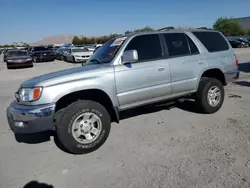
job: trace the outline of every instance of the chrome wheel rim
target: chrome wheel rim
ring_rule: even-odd
[[[102,124],[100,118],[95,114],[91,112],[87,112],[80,114],[74,121],[72,125],[72,134],[75,140],[80,143],[84,144],[88,144],[91,143],[96,140],[99,136],[101,132],[102,128]]]
[[[213,107],[217,106],[219,103],[221,99],[221,93],[220,89],[216,86],[214,86],[210,88],[208,92],[208,97],[207,95],[209,105]]]

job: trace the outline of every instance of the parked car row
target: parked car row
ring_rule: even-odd
[[[55,59],[54,52],[49,48],[45,46],[34,46],[27,49],[9,49],[4,51],[3,60],[5,62],[8,69],[12,68],[25,67],[33,67],[33,63],[39,62],[50,61],[54,61]]]
[[[7,68],[20,67],[33,67],[33,63],[49,61],[53,61],[56,59],[74,63],[79,63],[86,62],[92,55],[101,45],[102,44],[97,44],[99,45],[83,45],[79,46],[69,45],[60,47],[46,46],[35,46],[24,49],[8,49],[3,51],[4,56],[3,57],[3,61],[6,62]]]
[[[101,45],[101,44],[97,45],[78,45],[67,47],[59,48],[55,51],[55,55],[54,53],[56,59],[65,61],[70,62],[77,63],[81,62],[86,62],[92,55]]]
[[[237,37],[233,36],[235,37],[227,37],[227,38],[229,42],[233,48],[245,48],[250,47],[250,38],[244,37]]]

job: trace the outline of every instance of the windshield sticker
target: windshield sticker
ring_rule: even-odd
[[[127,37],[122,37],[118,38],[115,40],[114,41],[110,46],[110,47],[115,46],[120,46],[124,41],[124,39],[125,41]]]

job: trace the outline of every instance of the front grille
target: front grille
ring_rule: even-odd
[[[82,56],[83,58],[87,58],[91,56]]]

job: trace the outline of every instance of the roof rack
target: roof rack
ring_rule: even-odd
[[[166,27],[158,29],[157,31],[166,31],[176,29],[172,26],[168,26],[170,27]]]

